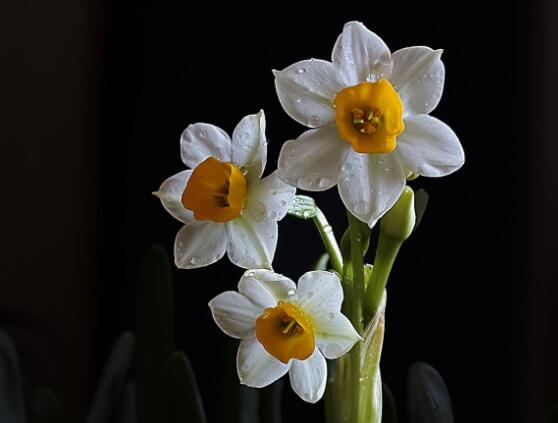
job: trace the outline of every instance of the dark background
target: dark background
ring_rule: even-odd
[[[357,19],[379,34],[393,51],[413,44],[445,49],[446,81],[443,99],[433,114],[455,129],[467,154],[464,168],[441,180],[420,178],[411,185],[429,191],[431,202],[419,230],[404,246],[390,280],[385,346],[382,361],[383,377],[401,404],[407,367],[416,360],[426,361],[438,369],[448,384],[457,422],[542,422],[558,399],[557,334],[556,221],[556,93],[557,6],[554,1],[534,1],[429,3],[384,1],[246,4],[170,0],[104,3],[91,0],[60,0],[49,2],[28,0],[9,5],[0,28],[2,43],[2,159],[2,238],[0,274],[0,322],[16,340],[27,390],[39,384],[50,384],[65,404],[68,421],[83,421],[109,347],[120,332],[132,326],[134,284],[142,251],[151,243],[160,243],[170,252],[179,226],[150,193],[167,177],[184,169],[179,156],[179,136],[187,124],[202,121],[216,124],[230,133],[242,116],[264,109],[267,115],[269,146],[268,172],[274,169],[281,144],[304,130],[283,112],[276,97],[271,71],[310,57],[327,59],[345,21]],[[198,270],[175,272],[177,345],[191,357],[211,419],[224,363],[222,353],[225,337],[212,322],[206,303],[219,292],[234,288],[242,272],[224,259],[216,265]],[[280,242],[273,267],[295,279],[308,270],[321,251],[320,240],[311,223],[286,218],[280,226]],[[293,421],[322,417],[322,407],[304,404],[287,389],[283,413]],[[315,196],[340,236],[346,224],[336,190]]]

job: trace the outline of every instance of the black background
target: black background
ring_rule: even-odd
[[[464,168],[443,179],[418,178],[411,186],[428,190],[431,201],[420,228],[403,247],[390,280],[382,375],[402,404],[406,371],[411,363],[422,359],[438,369],[448,384],[457,422],[535,422],[547,415],[556,397],[556,366],[550,362],[556,348],[555,271],[553,266],[556,204],[552,157],[556,158],[552,99],[555,43],[552,4],[511,1],[499,4],[475,1],[443,4],[387,1],[245,4],[165,0],[98,4],[58,2],[51,9],[29,1],[14,9],[16,18],[7,26],[12,44],[5,78],[11,121],[7,126],[9,164],[3,169],[8,190],[4,203],[6,248],[0,316],[17,341],[27,384],[50,383],[68,404],[69,421],[79,420],[85,413],[104,358],[118,333],[132,325],[134,282],[142,252],[149,243],[161,243],[171,254],[174,237],[180,227],[151,194],[165,178],[184,169],[179,153],[179,135],[190,122],[214,123],[230,133],[243,116],[265,109],[269,150],[267,173],[273,171],[282,143],[305,130],[285,114],[277,100],[271,71],[311,57],[327,59],[345,21],[359,20],[382,37],[392,51],[415,44],[445,49],[446,83],[442,102],[432,114],[453,127],[467,154]],[[224,364],[222,352],[226,337],[213,323],[206,303],[218,293],[235,287],[242,271],[225,260],[204,269],[175,271],[177,345],[191,357],[211,421]],[[320,239],[311,223],[287,218],[281,224],[274,269],[296,280],[321,253]],[[347,224],[336,189],[314,195],[340,237]],[[283,414],[292,421],[322,418],[322,406],[306,405],[286,388]],[[31,352],[38,345],[44,346],[44,355]]]

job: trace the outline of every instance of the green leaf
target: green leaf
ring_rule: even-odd
[[[407,410],[409,423],[454,423],[452,407],[450,397],[446,386],[440,374],[431,366],[422,362],[416,362],[410,367],[407,377]]]
[[[182,351],[175,351],[170,357],[167,364],[165,373],[164,394],[165,392],[164,408],[160,411],[164,417],[161,421],[168,423],[206,423],[205,413],[201,397],[198,388],[195,376],[188,357]]]
[[[416,218],[414,227],[412,231],[416,231],[419,226],[427,207],[429,199],[429,195],[425,190],[421,188],[415,192],[414,198],[415,214]]]
[[[17,352],[10,336],[4,329],[0,328],[0,415],[3,421],[14,423],[23,423],[26,421],[23,395]]]
[[[110,418],[115,411],[117,403],[120,398],[129,375],[134,352],[135,336],[130,332],[124,332],[117,340],[114,345],[104,369],[91,408],[87,421],[89,423],[108,423]]]
[[[135,331],[137,338],[137,349],[135,366],[136,372],[138,419],[139,423],[150,423],[160,421],[160,416],[162,405],[163,374],[168,360],[174,348],[174,305],[172,276],[169,257],[164,249],[157,244],[149,247],[144,256],[140,268],[135,294]]]
[[[64,421],[63,416],[63,408],[59,400],[50,388],[42,386],[34,390],[31,401],[30,408],[30,421],[33,423],[61,423]]]

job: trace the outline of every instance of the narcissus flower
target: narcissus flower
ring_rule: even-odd
[[[277,221],[283,219],[296,190],[280,180],[276,172],[260,180],[266,164],[267,150],[264,111],[257,114],[244,117],[235,129],[231,139],[222,129],[209,124],[199,123],[188,126],[181,136],[181,153],[183,162],[192,169],[181,172],[165,180],[155,194],[159,197],[166,210],[174,217],[185,224],[176,237],[174,249],[175,263],[179,268],[195,268],[209,265],[220,259],[227,251],[230,261],[243,268],[270,268],[277,245]]]
[[[293,390],[304,400],[313,403],[321,398],[325,390],[327,371],[325,358],[334,359],[344,355],[361,338],[348,320],[340,311],[343,298],[343,289],[336,273],[321,271],[308,272],[299,279],[298,288],[293,281],[282,275],[266,270],[249,270],[241,277],[237,291],[227,291],[217,296],[209,303],[215,322],[228,335],[242,340],[237,355],[237,370],[241,383],[258,388],[266,386],[288,373]]]
[[[392,54],[384,42],[360,22],[349,22],[345,26],[334,47],[331,62],[313,59],[301,61],[275,73],[277,94],[284,109],[297,122],[314,129],[304,132],[298,139],[289,141],[283,146],[279,160],[280,177],[286,182],[308,191],[323,191],[337,185],[343,204],[357,217],[371,226],[396,202],[404,188],[407,176],[413,174],[434,177],[446,176],[464,164],[464,154],[457,136],[446,124],[428,114],[437,106],[442,94],[446,70],[440,58],[442,51],[420,46],[401,49]]]

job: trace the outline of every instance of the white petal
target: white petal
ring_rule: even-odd
[[[428,115],[416,115],[405,118],[405,130],[397,139],[398,144],[396,152],[398,153],[405,165],[415,173],[425,176],[434,177],[445,176],[459,169],[464,163],[464,152],[458,138],[449,126],[437,119]]]
[[[192,173],[191,169],[174,175],[165,180],[161,185],[158,191],[153,193],[161,200],[161,202],[164,208],[176,219],[184,223],[189,223],[194,220],[193,213],[184,207],[182,201],[182,194]]]
[[[435,109],[441,98],[444,86],[445,70],[443,63],[440,59],[443,50],[433,50],[429,47],[418,46],[401,49],[392,54],[393,65],[393,69],[390,81],[394,86],[398,92],[404,105],[404,115],[407,116],[417,114],[429,113]]]
[[[305,273],[298,281],[298,300],[301,306],[308,314],[312,315],[324,310],[329,311],[340,311],[343,300],[343,290],[338,275],[332,272],[322,271],[318,270]]]
[[[272,383],[287,373],[289,366],[283,363],[267,353],[255,337],[242,340],[237,353],[237,371],[241,383],[254,388],[262,388]]]
[[[306,131],[295,140],[288,141],[283,146],[280,153],[278,164],[280,178],[289,184],[308,191],[323,191],[329,189],[337,184],[345,157],[351,146],[339,138],[337,129],[333,124],[322,128]]]
[[[341,68],[345,76],[344,85],[354,85],[360,82],[370,81],[374,82],[381,78],[388,79],[390,75],[392,66],[392,62],[389,49],[382,39],[359,22],[352,21],[345,24],[342,34],[338,38],[335,44],[332,54],[332,62]]]
[[[406,183],[404,167],[395,153],[380,154],[363,154],[355,152],[351,149],[343,167],[343,173],[338,184],[339,193],[346,208],[355,216],[372,227],[376,222],[398,199]]]
[[[316,343],[318,347],[325,357],[329,359],[336,359],[348,352],[354,344],[362,339],[356,331],[348,318],[338,311],[324,311],[312,315],[316,323],[315,331]]]
[[[220,128],[210,124],[200,123],[188,125],[182,134],[180,144],[182,161],[189,167],[193,169],[201,162],[210,157],[214,157],[221,161],[230,162],[231,158],[231,141],[228,135]]]
[[[213,318],[220,329],[228,335],[235,338],[246,338],[255,336],[255,324],[257,319],[263,312],[263,308],[256,305],[243,295],[235,291],[228,291],[220,294],[211,300],[208,304],[211,310]]]
[[[252,210],[252,214],[257,220],[266,217],[275,220],[281,220],[287,213],[290,203],[296,192],[296,188],[283,182],[279,177],[278,171],[274,171],[273,173],[249,187],[248,198],[248,207]]]
[[[312,128],[322,126],[335,120],[335,113],[332,104],[336,92],[343,88],[342,84],[338,81],[336,67],[331,63],[323,60],[311,59],[296,63],[280,71],[275,71],[275,83],[277,94],[281,104],[288,115],[301,124]]]
[[[249,202],[243,210],[241,215],[226,223],[228,238],[228,242],[227,251],[230,261],[240,267],[248,269],[259,268],[271,269],[273,259],[277,245],[278,225],[276,220],[267,217],[261,218],[260,211],[253,209]]]
[[[227,242],[226,228],[224,224],[206,221],[194,221],[182,227],[176,236],[174,248],[175,261],[176,267],[188,269],[203,267],[213,263],[222,258],[226,250]]]
[[[296,293],[296,285],[292,280],[282,275],[269,270],[261,269],[247,270],[240,280],[238,287],[239,292],[248,298],[255,304],[262,308],[275,307],[279,301],[289,299],[294,297]]]
[[[315,403],[322,398],[326,387],[327,371],[327,367],[325,359],[317,348],[310,357],[305,360],[292,359],[291,368],[289,372],[289,376],[292,389],[306,402]]]
[[[266,164],[267,156],[267,144],[265,132],[266,126],[265,116],[262,109],[258,114],[249,115],[243,118],[234,130],[232,137],[232,163],[238,167],[242,167],[246,169],[249,182],[257,181],[263,173]]]

